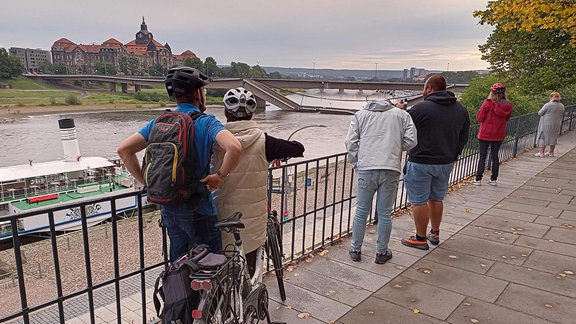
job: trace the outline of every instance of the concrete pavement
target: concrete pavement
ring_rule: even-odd
[[[399,239],[414,233],[413,221],[409,214],[394,218],[390,248],[395,255],[387,264],[374,264],[376,227],[372,225],[367,231],[361,262],[352,262],[347,254],[351,240],[347,239],[286,269],[287,300],[281,304],[274,276],[268,276],[265,281],[270,293],[270,307],[273,319],[296,323],[576,323],[576,171],[576,132],[570,132],[559,138],[555,157],[539,158],[533,156],[536,150],[527,151],[516,158],[502,164],[497,187],[484,185],[477,187],[467,184],[450,192],[446,198],[440,245],[425,251],[404,247]]]

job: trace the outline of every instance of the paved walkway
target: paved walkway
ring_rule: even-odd
[[[394,219],[390,248],[395,255],[387,264],[379,265],[374,263],[376,233],[373,225],[367,231],[361,262],[352,262],[348,256],[349,238],[286,269],[287,300],[280,303],[275,276],[266,276],[265,281],[270,293],[270,310],[273,319],[293,323],[528,323],[576,323],[576,166],[576,131],[560,137],[555,158],[537,158],[532,155],[536,150],[529,151],[502,165],[497,187],[486,185],[475,187],[467,183],[447,195],[441,233],[441,244],[426,251],[408,248],[399,243],[401,238],[414,233],[413,219],[407,214]],[[142,319],[140,294],[121,299],[122,323],[136,323],[153,321],[155,314],[150,298],[148,299],[146,319]],[[113,303],[95,310],[96,323],[117,323],[116,307]],[[67,323],[90,323],[89,313],[68,320]],[[149,288],[146,296],[151,296],[152,292]]]
[[[352,262],[347,253],[350,243],[349,239],[287,269],[286,274],[287,301],[280,304],[275,277],[269,276],[265,280],[270,292],[270,307],[273,319],[296,323],[576,323],[576,183],[576,132],[571,132],[559,138],[555,158],[538,158],[533,156],[536,150],[529,151],[502,165],[497,187],[486,185],[477,187],[467,184],[449,193],[446,199],[440,244],[426,252],[402,246],[399,239],[413,233],[414,225],[409,214],[394,219],[390,248],[395,255],[386,265],[374,264],[376,234],[374,225],[368,229],[361,262]]]

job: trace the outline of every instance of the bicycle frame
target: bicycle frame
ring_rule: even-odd
[[[209,284],[201,282],[195,283],[196,279],[193,279],[192,284],[202,290],[198,309],[192,312],[194,323],[205,324],[226,323],[230,322],[237,323],[243,323],[248,319],[257,321],[267,319],[271,324],[268,308],[268,294],[265,286],[262,282],[263,273],[264,251],[264,246],[258,247],[256,265],[254,274],[250,277],[239,229],[244,226],[240,220],[241,214],[237,213],[228,219],[216,225],[223,230],[233,234],[235,241],[232,251],[229,244],[222,252],[226,255],[231,255],[230,260],[234,265],[227,267],[213,276]]]

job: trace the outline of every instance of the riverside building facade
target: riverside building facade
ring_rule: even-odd
[[[52,54],[52,60],[54,64],[60,63],[66,66],[66,74],[113,74],[97,70],[97,64],[101,62],[100,67],[111,65],[118,74],[141,75],[151,74],[152,69],[156,70],[160,67],[165,71],[176,65],[181,65],[186,58],[192,58],[197,56],[189,49],[178,55],[173,54],[168,43],[163,44],[154,39],[153,35],[148,29],[143,16],[140,29],[135,35],[135,39],[125,44],[112,37],[101,44],[93,43],[89,45],[77,44],[65,38],[55,41],[51,48]]]

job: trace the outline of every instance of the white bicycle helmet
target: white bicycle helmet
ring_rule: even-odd
[[[224,95],[223,101],[226,109],[229,113],[235,117],[242,118],[242,117],[251,116],[255,110],[257,106],[256,99],[254,95],[249,91],[241,87],[237,88],[231,89]]]

